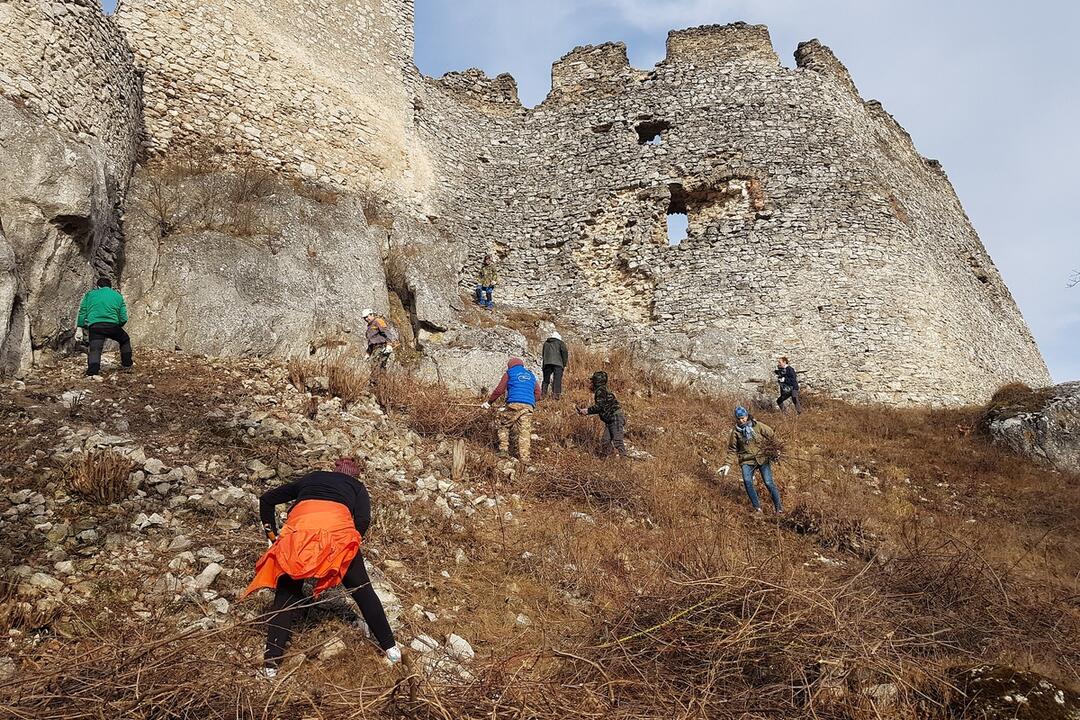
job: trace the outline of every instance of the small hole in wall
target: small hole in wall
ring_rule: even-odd
[[[638,123],[635,127],[638,136],[639,144],[646,145],[661,145],[663,141],[663,133],[668,131],[671,127],[669,122],[661,120],[651,120]]]
[[[669,247],[678,247],[683,241],[687,239],[688,217],[686,213],[673,212],[667,215],[667,238]]]

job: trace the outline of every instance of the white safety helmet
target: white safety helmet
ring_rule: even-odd
[[[367,318],[373,315],[374,315],[374,310],[370,308],[365,308],[362,312],[362,317],[366,319]]]

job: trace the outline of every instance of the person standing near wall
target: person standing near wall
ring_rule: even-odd
[[[478,285],[475,292],[477,304],[488,309],[493,309],[494,305],[493,300],[493,293],[499,279],[497,269],[491,254],[486,254],[480,270]]]
[[[531,421],[536,402],[540,399],[541,393],[535,375],[525,367],[521,358],[510,358],[506,371],[495,389],[482,407],[487,409],[505,394],[507,404],[501,409],[498,424],[499,455],[504,457],[510,455],[510,445],[512,438],[516,447],[518,460],[527,465],[530,460],[532,426]]]
[[[88,333],[88,365],[85,373],[89,378],[100,374],[101,357],[106,340],[113,340],[120,344],[122,371],[131,371],[133,364],[133,356],[130,338],[123,328],[128,320],[128,314],[125,301],[121,294],[112,288],[110,279],[102,277],[97,280],[97,287],[85,294],[81,302],[77,320],[76,341],[81,341],[84,333]]]
[[[759,473],[769,492],[777,514],[783,513],[780,495],[773,479],[771,463],[764,445],[775,437],[775,432],[771,427],[754,419],[744,407],[737,407],[735,411],[735,427],[731,430],[725,464],[717,470],[723,476],[727,476],[733,463],[738,462],[741,467],[744,486],[756,514],[762,512],[760,501],[754,485],[754,471]]]
[[[622,458],[628,456],[624,440],[626,418],[615,395],[608,387],[609,379],[608,374],[603,371],[596,371],[589,380],[594,394],[594,403],[590,408],[578,408],[579,415],[598,415],[605,426],[605,430],[603,438],[603,453],[608,456],[614,449]]]
[[[351,458],[341,458],[332,472],[313,471],[299,479],[264,493],[259,499],[260,519],[271,546],[256,563],[256,575],[244,593],[244,597],[262,588],[276,588],[268,620],[264,667],[265,676],[274,678],[296,622],[304,610],[324,591],[339,584],[344,584],[359,608],[365,622],[391,665],[400,662],[401,655],[382,605],[369,579],[360,546],[372,520],[369,493],[359,478],[359,466]],[[279,534],[275,513],[277,505],[295,502]],[[305,579],[316,579],[312,599],[304,598],[303,585]]]
[[[785,412],[784,403],[787,399],[791,399],[797,414],[801,414],[801,404],[799,396],[799,385],[796,370],[789,365],[787,356],[781,356],[778,360],[778,367],[773,373],[777,376],[780,394],[777,400],[777,404],[781,412]]]
[[[542,364],[543,380],[541,396],[546,397],[550,388],[555,400],[560,400],[562,392],[562,380],[564,372],[568,369],[568,350],[559,333],[554,330],[544,343],[542,353]]]

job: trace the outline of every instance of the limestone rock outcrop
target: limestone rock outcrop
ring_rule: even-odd
[[[524,359],[526,366],[539,376],[540,368],[535,357],[530,358],[528,354],[528,342],[524,335],[516,331],[501,327],[483,329],[459,329],[440,334],[427,336],[418,375],[423,379],[444,384],[455,390],[483,393],[493,390],[506,370],[508,359],[515,356]]]
[[[1007,403],[991,410],[986,425],[995,441],[1017,452],[1052,466],[1061,471],[1080,474],[1080,382],[1071,382],[1032,392],[1026,401],[1016,405]],[[1038,399],[1033,408],[1030,398]]]
[[[31,364],[34,350],[60,344],[72,338],[81,294],[91,287],[95,274],[110,274],[119,241],[116,186],[109,174],[107,153],[100,141],[89,137],[81,142],[42,123],[4,98],[0,98],[0,373],[18,372]]]
[[[385,315],[388,306],[380,243],[366,222],[362,206],[353,196],[306,189],[254,171],[219,171],[186,175],[162,168],[139,171],[132,183],[125,220],[126,243],[121,288],[131,308],[129,332],[147,345],[213,355],[308,355],[324,340],[346,333],[363,343],[362,309],[370,307]]]
[[[0,3],[0,375],[29,367],[37,350],[61,346],[72,337],[79,299],[97,274],[112,275],[122,241],[117,212],[138,153],[142,128],[142,90],[129,45],[95,0],[21,0]]]

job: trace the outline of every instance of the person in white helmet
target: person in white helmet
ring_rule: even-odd
[[[562,380],[564,372],[569,368],[567,347],[558,332],[553,331],[544,343],[542,353],[542,368],[543,374],[542,397],[547,397],[550,388],[555,400],[560,400],[562,392]]]
[[[380,317],[370,308],[365,308],[363,312],[363,317],[366,323],[366,330],[367,352],[368,356],[381,360],[383,365],[387,362],[392,351],[392,346],[396,339],[396,334],[390,324],[384,319]]]

